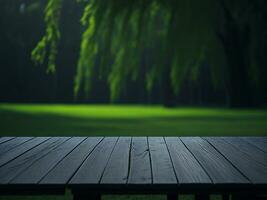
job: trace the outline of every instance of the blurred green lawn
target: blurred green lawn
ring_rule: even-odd
[[[245,135],[254,136],[267,135],[267,114],[266,110],[237,110],[217,108],[177,108],[169,109],[158,106],[102,105],[46,105],[14,104],[0,104],[0,136],[63,136],[69,135],[74,136],[93,136],[97,135],[110,136],[120,135],[143,136],[174,136],[240,136]],[[64,197],[0,197],[0,200],[67,200],[71,199],[71,195],[69,193]],[[159,200],[166,198],[163,196],[138,197],[134,196],[106,196],[104,200],[132,200],[136,199],[143,200],[150,200],[154,199]],[[183,200],[188,199],[193,199],[190,197],[184,197]],[[218,196],[211,199],[220,199]]]
[[[101,135],[130,135],[134,136],[141,135],[162,135],[166,136],[173,135],[181,136],[226,135],[236,136],[247,135],[267,135],[267,114],[266,110],[237,110],[213,108],[179,108],[169,109],[158,106],[137,106],[121,105],[117,106],[107,105],[52,105],[0,104],[0,131],[1,135],[17,135],[15,136],[30,135],[38,136],[45,135],[58,135],[56,136],[66,135],[79,136],[84,135],[88,136]]]

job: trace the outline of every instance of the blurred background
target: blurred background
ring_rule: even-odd
[[[17,136],[93,136],[97,135],[112,136],[240,136],[267,136],[267,25],[267,0],[188,0],[184,1],[176,0],[109,0],[0,0],[0,136],[12,135]],[[0,197],[0,199],[71,199],[71,193],[64,197]],[[135,196],[128,197],[108,196],[103,199],[137,199]],[[153,197],[138,197],[138,199],[165,199],[161,196]],[[180,199],[193,199],[189,195]],[[212,199],[222,199],[213,195]]]
[[[236,1],[221,0],[216,2],[208,0],[201,2],[191,0],[187,2],[179,1],[128,1],[111,1],[107,3],[103,1],[69,0],[62,1],[58,0],[1,0],[0,5],[0,103],[0,135],[211,135],[267,135],[267,129],[267,78],[266,56],[267,48],[267,8],[265,0],[249,1]]]

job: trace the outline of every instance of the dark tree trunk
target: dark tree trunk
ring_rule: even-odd
[[[221,32],[219,34],[225,53],[227,61],[228,69],[228,86],[230,98],[229,101],[229,107],[252,107],[252,98],[250,86],[249,81],[249,75],[248,73],[250,61],[249,59],[250,37],[250,28],[248,24],[239,24],[233,17],[226,5],[223,5],[225,18],[225,22]]]
[[[227,59],[228,65],[229,83],[229,87],[230,100],[229,102],[231,107],[248,107],[252,105],[251,98],[251,93],[249,85],[248,68],[248,63],[246,55],[247,48],[244,44],[249,41],[240,41],[238,37],[235,38],[235,34],[232,36],[236,39],[234,39],[229,43],[224,43],[224,47]],[[241,43],[244,42],[243,44]]]
[[[176,104],[176,97],[174,93],[171,81],[170,72],[170,66],[169,64],[165,66],[162,72],[162,76],[161,81],[162,81],[161,85],[162,91],[162,102],[165,107],[174,107]]]
[[[173,49],[169,48],[173,41],[170,39],[173,38],[173,35],[170,35],[175,33],[175,15],[174,13],[176,12],[174,8],[173,8],[171,12],[171,18],[169,24],[168,36],[167,38],[169,39],[167,43],[170,44],[165,46],[165,55],[163,59],[165,64],[163,67],[161,79],[162,97],[163,105],[166,107],[174,107],[176,104],[176,98],[173,87],[172,88],[171,71],[171,67],[172,63],[171,62],[173,57],[173,53],[174,53]]]

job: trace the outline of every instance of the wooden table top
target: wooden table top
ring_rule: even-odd
[[[74,189],[95,189],[101,191],[116,191],[125,190],[129,191],[160,190],[187,190],[198,189],[217,190],[239,188],[252,188],[262,190],[267,190],[267,137],[0,137],[0,193],[8,190],[30,192],[34,190],[42,190],[47,189],[47,193],[52,190],[69,188]]]

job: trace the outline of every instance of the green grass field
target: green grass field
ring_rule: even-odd
[[[17,136],[61,136],[65,135],[80,136],[93,136],[97,135],[110,136],[120,135],[143,136],[205,136],[240,136],[244,135],[257,136],[267,135],[267,114],[266,110],[237,110],[213,108],[182,108],[168,109],[158,106],[136,106],[122,105],[118,106],[106,105],[46,105],[0,104],[0,136],[8,136],[12,135]],[[71,195],[69,194],[63,197],[0,197],[0,200],[56,200],[71,200]],[[136,199],[143,200],[158,199],[156,200],[166,199],[162,196],[138,197],[134,196],[126,197],[128,196],[106,196],[104,200],[132,200]],[[181,199],[193,199],[190,197],[185,197]],[[221,199],[215,197],[212,199]]]
[[[240,136],[241,135],[267,135],[267,114],[266,110],[236,110],[212,108],[182,108],[168,109],[158,106],[128,106],[124,105],[120,106],[104,105],[33,105],[11,104],[0,104],[0,127],[1,135],[14,135],[18,136],[27,135],[32,135],[36,136],[45,135],[70,135],[79,136],[84,135],[88,136],[101,135],[129,135],[133,136],[144,135],[162,135],[166,136],[173,135],[181,136],[226,135]]]

